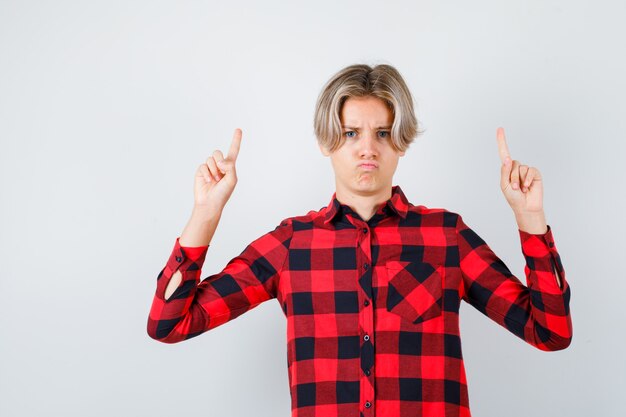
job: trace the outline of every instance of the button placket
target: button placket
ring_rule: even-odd
[[[362,337],[361,348],[361,367],[362,377],[360,382],[361,392],[360,398],[365,408],[368,409],[373,406],[372,399],[374,396],[374,388],[372,378],[368,378],[372,373],[371,369],[374,362],[374,351],[373,340],[370,334],[374,333],[374,313],[372,308],[364,308],[371,304],[372,292],[373,258],[372,260],[371,241],[373,232],[365,225],[361,223],[360,232],[357,231],[357,248],[360,252],[357,256],[357,265],[360,265],[358,278],[363,290],[363,307],[360,316]]]

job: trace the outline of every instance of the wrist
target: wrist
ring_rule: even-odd
[[[517,223],[519,229],[525,232],[532,234],[543,234],[547,232],[547,223],[544,211],[538,212],[516,212],[515,216]]]
[[[182,247],[195,247],[208,246],[211,241],[219,222],[220,215],[214,213],[198,211],[194,211],[194,212],[186,225],[180,237],[179,242]]]
[[[213,219],[221,217],[222,209],[214,207],[208,206],[198,206],[194,205],[192,212],[191,217],[194,221],[199,222],[205,221],[206,222],[213,220]]]

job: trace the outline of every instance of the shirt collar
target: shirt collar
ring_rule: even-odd
[[[392,187],[392,195],[387,201],[379,206],[377,212],[387,207],[404,219],[407,215],[409,203],[405,195],[398,184]],[[342,206],[345,206],[338,201],[336,197],[336,191],[325,209],[324,218],[324,222],[325,224],[332,221],[342,210]]]

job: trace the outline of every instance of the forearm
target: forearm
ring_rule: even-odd
[[[540,211],[542,212],[527,214],[521,214],[515,213],[515,215],[519,230],[532,234],[543,234],[547,232],[547,224],[544,211]],[[562,286],[561,280],[555,270],[556,280],[559,286]]]
[[[192,214],[181,235],[179,241],[181,246],[186,247],[196,247],[209,245],[211,241],[221,217],[221,211],[206,209],[199,209],[194,207]]]
[[[180,237],[179,242],[182,247],[196,247],[209,245],[211,241],[221,217],[221,211],[205,210],[194,208],[191,216]],[[166,300],[171,296],[181,283],[182,277],[181,271],[176,270],[166,288],[164,296]]]

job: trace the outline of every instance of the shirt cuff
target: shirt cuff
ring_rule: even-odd
[[[183,266],[183,268],[192,266],[198,269],[203,265],[204,261],[209,245],[196,247],[185,247],[181,246],[179,241],[180,237],[177,237],[174,247],[167,262],[167,266],[170,271],[176,271]]]
[[[534,234],[526,232],[518,228],[522,246],[522,249],[525,255],[536,257],[544,257],[550,252],[556,252],[556,248],[552,231],[550,225],[547,225],[547,231],[542,234]]]
[[[197,259],[201,256],[207,251],[209,245],[204,245],[206,246],[191,247],[185,246],[180,246],[181,248],[184,252],[190,259],[198,260]],[[179,241],[180,237],[176,239]]]
[[[535,278],[541,281],[538,288],[548,292],[561,293],[567,290],[568,285],[565,276],[563,267],[560,256],[555,245],[551,227],[548,224],[548,230],[542,234],[531,234],[518,229],[521,240],[522,251],[526,259],[527,266],[534,272],[529,276]]]

